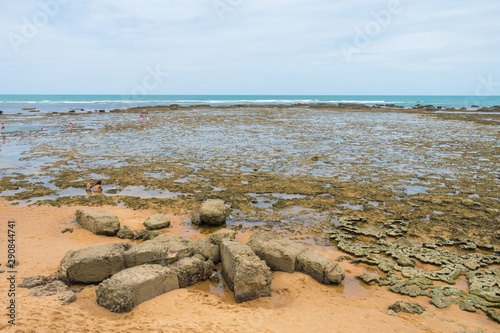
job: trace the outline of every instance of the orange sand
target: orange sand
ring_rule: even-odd
[[[341,262],[348,275],[341,286],[323,286],[308,276],[300,273],[273,272],[272,296],[241,304],[235,304],[230,291],[220,294],[209,291],[217,285],[207,281],[189,288],[173,291],[143,303],[127,314],[114,314],[96,304],[95,286],[86,286],[77,296],[77,301],[64,307],[52,297],[28,297],[29,289],[16,288],[17,302],[16,327],[7,324],[8,318],[5,314],[8,297],[7,273],[0,274],[0,304],[2,311],[0,331],[4,332],[367,332],[468,332],[481,329],[485,332],[500,331],[500,326],[482,314],[463,312],[455,305],[448,309],[440,310],[429,304],[429,299],[424,297],[412,298],[391,293],[385,288],[363,286],[353,276],[362,273],[368,267]],[[56,274],[60,261],[68,250],[76,250],[94,245],[119,242],[119,238],[94,235],[77,225],[67,225],[74,221],[75,211],[81,207],[30,207],[12,206],[0,199],[0,269],[5,269],[7,250],[7,221],[16,220],[16,233],[17,257],[20,262],[16,285],[25,277]],[[118,215],[122,226],[127,225],[132,229],[143,228],[142,223],[153,211],[142,210],[138,211],[116,207],[101,207]],[[388,306],[399,300],[418,303],[427,309],[423,315],[400,314],[394,317],[387,314]],[[194,239],[204,237],[181,226],[183,217],[169,216],[173,224],[167,231]],[[328,257],[335,258],[341,253],[331,251],[317,250]],[[237,240],[245,242],[250,234],[239,234]],[[61,229],[72,227],[75,232],[62,234]],[[73,286],[77,289],[85,286]]]

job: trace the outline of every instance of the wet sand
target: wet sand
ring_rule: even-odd
[[[328,236],[343,215],[366,217],[373,226],[389,219],[401,219],[407,222],[408,238],[417,244],[441,237],[463,237],[499,246],[500,189],[499,114],[436,113],[395,110],[344,110],[297,108],[200,108],[174,109],[149,108],[151,123],[141,122],[135,110],[117,113],[90,113],[32,116],[7,116],[20,130],[9,133],[2,145],[3,160],[0,187],[1,234],[6,235],[6,220],[17,220],[20,260],[19,277],[56,274],[64,253],[93,245],[117,242],[117,238],[96,236],[72,224],[77,207],[98,206],[117,214],[121,223],[135,229],[152,213],[160,212],[173,219],[173,227],[167,231],[196,239],[213,230],[194,228],[190,222],[203,200],[220,197],[232,208],[227,226],[239,229],[239,239],[244,242],[253,229],[264,229],[299,240],[333,259],[345,255]],[[371,266],[341,261],[348,275],[341,286],[323,286],[303,274],[273,273],[273,297],[236,305],[229,295],[208,282],[161,296],[140,305],[127,315],[113,314],[95,304],[95,286],[85,286],[74,304],[63,306],[49,298],[27,297],[28,289],[19,289],[19,329],[23,331],[90,331],[143,330],[176,332],[216,330],[249,332],[358,331],[417,331],[446,332],[483,330],[494,332],[499,326],[482,313],[463,312],[455,304],[447,309],[437,309],[424,297],[413,298],[388,292],[388,287],[367,286],[353,277],[363,273],[384,274]],[[424,315],[387,315],[388,306],[399,300],[419,303],[427,309]],[[89,177],[103,180],[105,191],[103,196],[87,196],[84,189]],[[2,305],[7,294],[4,280],[0,286]],[[65,227],[75,228],[73,233],[59,233]],[[457,284],[467,289],[466,280]],[[75,125],[71,132],[67,125],[71,122]]]

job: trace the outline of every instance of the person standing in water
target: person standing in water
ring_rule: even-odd
[[[70,130],[74,129],[73,128],[73,124],[71,122],[70,124]]]
[[[1,133],[5,133],[5,125],[2,121],[1,126]]]
[[[101,181],[99,180],[94,187],[93,191],[96,192],[103,192],[103,189]]]
[[[93,186],[92,184],[93,180],[94,179],[90,179],[87,185],[86,189],[87,191],[91,191]]]

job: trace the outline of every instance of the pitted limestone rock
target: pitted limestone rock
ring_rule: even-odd
[[[165,243],[157,242],[147,241],[137,245],[124,252],[125,266],[129,268],[145,264],[158,264],[164,266],[168,264],[173,262],[171,259],[171,254],[168,247]]]
[[[59,275],[60,280],[70,283],[95,283],[100,282],[125,268],[124,252],[130,248],[130,245],[126,243],[118,243],[114,244],[100,245],[74,251],[69,251],[61,261],[61,267]]]
[[[201,260],[195,257],[185,258],[169,266],[173,270],[177,273],[180,289],[194,284],[200,281],[208,279],[216,270],[214,264],[210,261]]]
[[[201,252],[195,242],[177,235],[169,234],[163,234],[150,241],[154,242],[164,243],[163,244],[168,247],[169,251],[169,257],[168,262],[171,263],[178,261],[184,258],[191,257]]]
[[[339,284],[345,277],[345,273],[338,263],[318,253],[306,250],[297,256],[297,261],[296,270],[309,275],[319,282],[325,284]]]
[[[85,229],[90,231],[95,234],[100,235],[113,236],[117,234],[120,229],[120,224],[117,216],[111,213],[104,211],[100,211],[93,209],[82,209],[76,211],[76,221]]]
[[[143,223],[147,230],[154,230],[166,228],[170,226],[170,220],[161,214],[156,214],[149,216],[147,220]]]
[[[301,244],[285,238],[274,235],[268,232],[256,232],[252,234],[247,243],[259,258],[265,261],[268,266],[273,270],[282,271],[290,273],[294,272],[296,269],[297,258],[302,252],[307,251],[307,247]]]
[[[490,302],[500,303],[500,269],[485,269],[477,271],[470,272],[466,275],[470,285],[469,287],[470,293],[481,297],[485,299]]]
[[[248,245],[241,244],[232,240],[224,239],[221,244],[221,248],[222,270],[224,278],[230,289],[234,291],[235,298],[236,302],[244,302],[271,295],[271,271],[264,261],[257,256]]]
[[[120,272],[102,282],[96,289],[97,303],[101,306],[113,312],[122,313],[131,311],[136,306],[141,303],[160,295],[179,288],[179,285],[177,273],[172,269],[158,265],[143,265],[127,269]]]

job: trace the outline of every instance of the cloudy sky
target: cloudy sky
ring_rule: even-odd
[[[482,80],[490,80],[489,91],[500,96],[500,2],[496,0],[270,0],[59,0],[1,0],[0,5],[0,94],[123,94],[143,92],[150,94],[322,94],[326,95],[357,94],[433,94],[472,95]]]

